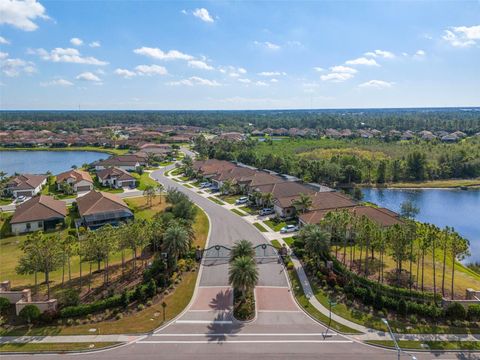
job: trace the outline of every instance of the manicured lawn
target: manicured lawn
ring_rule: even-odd
[[[232,212],[238,215],[244,217],[242,216],[247,216],[247,214],[237,209],[231,209]]]
[[[210,224],[207,216],[205,212],[201,209],[197,207],[198,209],[196,216],[195,222],[193,226],[193,229],[195,233],[195,239],[192,245],[194,247],[201,246],[199,247],[204,248],[206,243]]]
[[[257,214],[258,211],[248,206],[243,206],[239,208],[241,209],[241,210],[246,212],[251,215],[253,215]]]
[[[292,246],[295,239],[294,237],[286,237],[282,239],[284,240],[283,241],[290,247]]]
[[[403,349],[410,350],[454,350],[480,350],[480,341],[421,341],[403,340],[398,341],[399,346]],[[394,347],[394,342],[391,340],[371,340],[365,342],[373,345],[378,345],[388,347]]]
[[[168,204],[165,199],[165,195],[157,196],[152,200],[151,207],[147,202],[147,198],[145,197],[128,198],[124,200],[127,204],[133,211],[136,218],[139,219],[144,219],[148,220],[152,218],[156,213],[164,211]]]
[[[183,184],[184,186],[188,188],[193,189],[193,188],[194,187],[189,184]]]
[[[1,198],[0,201],[0,205],[8,205],[12,203],[13,201],[13,199],[7,199]]]
[[[175,176],[179,175],[183,173],[183,168],[178,168],[170,170],[169,175]]]
[[[272,239],[271,244],[274,248],[278,250],[279,249],[281,248],[280,242],[277,240],[273,240]]]
[[[182,181],[188,181],[189,179],[189,177],[185,176],[183,176],[178,178]]]
[[[76,343],[20,343],[0,344],[0,352],[31,352],[33,353],[50,352],[79,351],[84,350],[92,350],[99,349],[115,345],[120,343],[114,342],[80,342]]]
[[[302,308],[311,316],[323,324],[328,325],[329,321],[329,317],[325,315],[320,312],[313,306],[309,302],[304,293],[299,280],[297,274],[295,270],[289,270],[288,272],[292,287],[295,297]],[[332,320],[330,324],[330,328],[334,330],[338,331],[342,333],[355,334],[361,334],[356,330],[348,327],[333,320]]]
[[[162,162],[158,165],[163,167],[171,165],[175,162],[171,161],[166,161]]]
[[[268,232],[268,231],[261,223],[257,222],[253,223],[253,224],[259,231],[264,232]]]
[[[136,173],[130,173],[131,175],[137,179],[139,183],[137,188],[140,190],[145,190],[148,185],[154,186],[154,187],[158,185],[158,183],[148,175],[151,175],[145,171],[142,175],[140,175]]]
[[[240,195],[221,195],[220,198],[224,201],[230,204],[235,204],[236,200],[240,198],[242,196]]]
[[[208,199],[220,205],[225,205],[225,203],[213,196],[209,196],[211,197],[208,197]]]
[[[268,226],[268,227],[277,232],[278,232],[284,227],[291,224],[295,226],[297,222],[293,220],[294,221],[286,221],[288,222],[283,221],[276,223],[272,220],[267,220],[263,222]]]

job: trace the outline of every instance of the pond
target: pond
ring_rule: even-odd
[[[455,228],[457,232],[470,241],[470,249],[471,255],[465,262],[476,261],[480,261],[480,189],[462,190],[450,189],[382,189],[368,188],[370,189],[363,189],[364,199],[366,201],[372,202],[395,211],[399,212],[402,203],[407,200],[411,200],[420,211],[417,217],[417,220],[434,224],[440,227],[450,226]]]
[[[84,164],[109,157],[109,154],[100,152],[88,151],[0,151],[0,171],[3,171],[10,175],[17,173],[41,174],[51,170],[52,174],[57,174],[70,169],[72,165],[80,166]]]

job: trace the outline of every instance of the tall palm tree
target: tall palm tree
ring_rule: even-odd
[[[231,262],[233,262],[236,258],[244,256],[253,258],[255,255],[255,251],[253,247],[253,245],[250,241],[243,239],[235,243],[231,250],[230,261]]]
[[[190,243],[191,243],[189,235],[186,229],[181,225],[176,223],[172,223],[166,230],[163,237],[163,249],[168,255],[168,259],[171,269],[175,269],[179,257],[187,253],[190,247]]]
[[[312,205],[312,200],[310,196],[306,194],[300,193],[299,198],[293,201],[293,205],[297,211],[303,214],[304,213],[309,210],[309,209]]]
[[[243,298],[251,291],[252,291],[257,284],[258,283],[259,275],[258,269],[255,262],[251,257],[245,256],[240,256],[230,263],[229,274],[229,283],[235,290],[240,292]]]
[[[315,260],[317,266],[319,266],[320,262],[323,258],[329,254],[330,248],[330,234],[322,229],[316,225],[308,224],[301,229],[298,234],[299,240],[305,244],[305,249],[308,254]]]
[[[163,184],[159,183],[158,183],[155,188],[155,191],[158,196],[159,196],[159,201],[161,205],[162,202],[162,193],[164,192],[165,188]]]
[[[268,207],[268,208],[272,207],[274,199],[274,197],[273,193],[269,192],[265,193],[263,193],[261,197],[262,203],[264,207]]]
[[[146,196],[147,200],[147,202],[151,208],[152,205],[153,199],[155,197],[156,193],[156,188],[152,185],[147,185],[144,190],[143,192],[143,196]]]

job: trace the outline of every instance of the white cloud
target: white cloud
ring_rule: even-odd
[[[390,59],[395,58],[395,55],[391,52],[383,50],[373,50],[375,51],[365,53],[364,55],[367,56],[374,57],[378,57]]]
[[[85,64],[103,66],[108,64],[108,62],[97,59],[93,57],[83,57],[77,49],[71,48],[55,48],[49,52],[42,48],[32,52],[37,54],[44,60],[55,62],[75,63],[80,64]]]
[[[353,74],[357,73],[357,70],[353,68],[340,65],[341,66],[334,66],[330,68],[331,71],[335,73],[346,73]]]
[[[8,58],[8,53],[0,53],[0,68],[3,74],[9,77],[14,77],[18,76],[23,73],[27,74],[31,74],[36,72],[35,63],[16,58]]]
[[[71,82],[67,80],[60,78],[59,79],[55,79],[50,81],[40,83],[40,86],[44,87],[55,86],[59,86],[66,87],[75,85]]]
[[[206,63],[206,62],[199,60],[191,60],[189,61],[188,62],[188,66],[192,67],[193,68],[205,70],[213,70],[214,68]]]
[[[25,31],[35,31],[39,26],[33,21],[38,18],[45,19],[49,19],[45,12],[45,7],[35,0],[27,0],[23,1],[17,0],[0,0],[0,24],[7,24]]]
[[[229,73],[229,76],[232,77],[237,78],[241,76],[239,73],[235,72],[233,72]]]
[[[280,49],[281,47],[280,45],[273,43],[272,43],[268,41],[264,42],[254,41],[254,44],[257,46],[265,48],[265,49],[275,51]]]
[[[246,78],[238,78],[237,80],[242,83],[248,84],[251,83],[251,80]]]
[[[70,43],[75,46],[79,46],[83,45],[83,40],[82,40],[79,38],[75,37],[70,39]]]
[[[97,82],[97,83],[101,82],[101,79],[97,76],[91,72],[84,72],[80,74],[75,78],[78,80],[93,82]]]
[[[205,79],[200,77],[199,77],[194,76],[187,79],[167,83],[167,85],[176,86],[193,86],[197,85],[206,86],[210,86],[214,87],[222,85],[221,84],[214,80]]]
[[[158,48],[144,47],[140,48],[136,49],[135,48],[134,53],[161,60],[193,60],[194,58],[193,56],[183,53],[177,50],[170,50],[165,52]]]
[[[10,44],[10,41],[9,41],[5,38],[1,36],[0,37],[0,44],[6,45]]]
[[[275,78],[273,78],[269,80],[271,81],[269,82],[275,83],[279,82],[279,80]]]
[[[247,72],[247,70],[241,67],[237,69],[238,73],[242,74],[246,74]]]
[[[345,64],[350,65],[358,65],[375,66],[379,66],[379,64],[374,60],[376,59],[370,59],[365,57],[361,57],[356,59],[346,61]]]
[[[168,73],[165,67],[157,65],[140,65],[135,67],[135,71],[136,70],[138,75],[144,75],[148,76],[157,75],[164,75],[168,74]]]
[[[260,86],[269,86],[269,84],[265,82],[261,81],[257,81],[256,83],[255,81],[255,85]]]
[[[127,69],[125,69],[117,68],[114,72],[115,74],[123,77],[129,79],[127,78],[131,78],[137,75],[136,73]]]
[[[205,22],[213,23],[214,21],[213,17],[209,14],[208,10],[204,8],[196,8],[192,13],[194,16],[200,19]]]
[[[101,47],[101,43],[98,41],[94,41],[90,43],[89,42],[89,47],[96,48]]]
[[[480,38],[480,25],[479,25],[469,27],[465,26],[451,27],[450,30],[445,30],[442,38],[449,43],[454,47],[464,48],[469,47],[475,45]]]
[[[188,14],[187,10],[183,9],[181,11],[182,14],[187,15]]]
[[[257,74],[260,76],[269,77],[280,76],[284,75],[283,76],[287,75],[286,72],[270,71],[271,72],[266,71],[265,72],[261,72]]]
[[[322,72],[326,70],[325,69],[320,67],[314,67],[313,69],[318,72]]]
[[[380,80],[370,80],[370,81],[363,83],[357,86],[364,88],[371,88],[380,89],[389,88],[393,86],[394,84],[394,82],[388,82]]]
[[[420,50],[417,51],[415,55],[420,56],[425,56],[426,54],[426,52],[425,51],[420,49]]]
[[[321,78],[322,82],[323,81],[342,82],[352,78],[355,75],[353,75],[349,73],[328,73],[330,74],[322,75]]]

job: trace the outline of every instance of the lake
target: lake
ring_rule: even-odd
[[[372,202],[395,211],[399,212],[402,202],[410,199],[420,211],[417,217],[417,220],[434,224],[440,227],[450,226],[454,227],[457,232],[470,241],[470,248],[471,256],[466,261],[480,261],[480,189],[463,190],[451,189],[421,189],[417,190],[403,189],[372,189],[363,189],[364,199],[366,201]]]
[[[80,166],[84,164],[109,157],[109,154],[105,153],[90,151],[0,151],[0,170],[4,171],[10,175],[17,173],[43,174],[50,170],[54,175],[68,170],[74,165]]]

